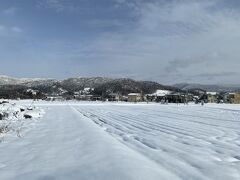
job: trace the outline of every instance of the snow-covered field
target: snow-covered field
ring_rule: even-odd
[[[0,180],[6,180],[13,179],[24,180],[28,179],[35,180],[69,179],[126,180],[192,179],[235,180],[240,179],[240,105],[209,104],[204,106],[196,105],[178,105],[172,104],[166,105],[154,104],[102,103],[52,102],[46,102],[40,101],[33,104],[46,112],[41,119],[32,119],[32,123],[25,128],[20,138],[10,133],[5,135],[5,139],[0,145]],[[23,106],[28,106],[29,101],[16,102]]]

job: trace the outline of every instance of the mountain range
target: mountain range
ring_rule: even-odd
[[[119,78],[117,79],[101,77],[86,77],[70,78],[62,80],[52,79],[48,79],[32,78],[34,79],[26,78],[16,78],[5,76],[0,76],[0,95],[3,94],[5,98],[8,93],[14,94],[13,97],[17,97],[17,94],[23,94],[28,88],[32,89],[37,90],[45,94],[58,94],[62,92],[68,92],[69,95],[72,95],[75,91],[79,91],[85,88],[94,88],[94,94],[99,95],[114,93],[118,93],[123,95],[127,95],[129,93],[134,92],[138,92],[138,93],[142,92],[145,94],[154,93],[157,89],[172,90],[174,91],[178,89],[174,87],[162,85],[156,82],[148,81],[137,81],[132,79],[126,78]]]
[[[128,93],[135,92],[147,94],[154,93],[158,89],[176,91],[180,92],[188,90],[201,89],[206,91],[225,92],[240,91],[240,86],[220,85],[213,85],[193,84],[185,83],[177,84],[170,86],[163,85],[156,82],[150,81],[137,81],[132,79],[126,78],[121,78],[113,79],[115,78],[95,77],[84,77],[70,78],[62,80],[53,79],[33,78],[15,78],[7,76],[0,76],[0,97],[17,97],[23,94],[28,89],[32,89],[37,90],[44,94],[60,94],[64,92],[70,95],[77,91],[83,90],[85,88],[94,88],[94,94],[99,96],[106,95],[112,93],[118,93],[123,95],[127,95]],[[24,95],[20,97],[25,97]]]
[[[240,85],[208,85],[192,83],[193,84],[189,83],[181,83],[172,85],[173,87],[186,91],[184,90],[200,89],[211,92],[231,92],[240,91]]]

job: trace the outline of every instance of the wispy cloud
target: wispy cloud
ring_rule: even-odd
[[[12,37],[17,35],[23,31],[20,27],[12,26],[14,27],[4,25],[0,25],[0,37]]]
[[[40,0],[37,5],[40,8],[44,8],[51,9],[58,13],[63,12],[73,12],[79,10],[79,7],[75,5],[77,1],[75,3],[71,1],[65,0]]]
[[[14,27],[9,28],[14,32],[19,33],[21,33],[23,31],[22,28],[14,26]]]
[[[0,18],[4,18],[5,19],[4,23],[2,19],[2,23],[0,25],[0,37],[11,37],[16,36],[23,31],[23,29],[15,25],[10,25],[12,24],[14,24],[7,21],[8,20],[13,19],[16,17],[12,17],[16,15],[18,8],[13,6],[2,10],[1,12],[0,10]]]
[[[180,59],[181,58],[174,59],[169,61],[167,66],[165,67],[165,71],[166,73],[179,72],[184,71],[192,67],[197,67],[201,68],[204,66],[215,66],[215,64],[216,62],[221,63],[223,63],[223,57],[226,55],[213,52],[212,53],[199,56],[191,57],[187,57]]]
[[[16,14],[17,10],[17,8],[15,7],[10,7],[2,11],[2,14],[8,16],[12,16]]]

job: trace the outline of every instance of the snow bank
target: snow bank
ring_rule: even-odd
[[[24,106],[18,105],[15,103],[13,103],[5,101],[0,101],[0,142],[4,140],[5,135],[8,133],[14,132],[16,135],[20,137],[21,135],[21,131],[24,126],[24,122],[26,122],[26,119],[33,119],[40,118],[43,114],[44,113],[43,110],[32,105]]]

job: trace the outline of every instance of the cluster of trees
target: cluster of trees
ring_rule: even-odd
[[[154,93],[157,89],[165,89],[175,91],[176,89],[177,88],[166,86],[164,86],[158,83],[149,81],[135,81],[131,79],[116,79],[109,82],[104,83],[96,87],[93,92],[94,95],[97,95],[105,97],[109,95],[111,93],[117,93],[123,95],[128,95],[128,94],[133,92],[137,93],[150,94]]]
[[[27,87],[19,85],[3,85],[1,86],[0,87],[0,98],[5,99],[15,99],[19,98],[24,99],[41,99],[45,97],[45,96],[42,92],[38,91],[37,90],[36,94],[32,94],[32,93],[27,91]]]

